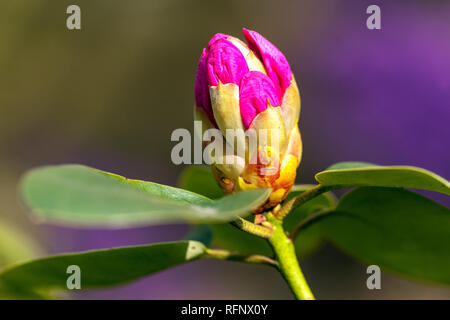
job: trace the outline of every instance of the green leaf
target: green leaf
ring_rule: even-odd
[[[364,168],[369,167],[381,167],[378,165],[366,162],[354,162],[350,161],[348,162],[342,162],[336,163],[330,166],[325,170],[331,170],[350,169]]]
[[[67,273],[67,268],[72,265],[79,266],[81,273],[81,289],[99,288],[123,284],[174,266],[198,259],[204,253],[205,248],[201,243],[194,241],[180,241],[147,245],[123,247],[111,249],[90,251],[52,256],[12,266],[0,273],[0,295],[9,296],[24,296],[26,292],[31,299],[38,292],[49,290],[67,290],[67,279],[71,275]]]
[[[450,210],[443,206],[421,195],[402,189],[367,187],[362,187],[354,190],[343,196],[334,212],[326,216],[317,223],[329,239],[340,248],[352,255],[370,264],[376,264],[385,269],[408,277],[446,284],[450,284]]]
[[[202,166],[190,166],[184,170],[180,176],[179,181],[179,187],[185,189],[207,197],[211,199],[217,199],[223,197],[224,193],[218,185],[213,176],[210,169]]]
[[[370,186],[389,187],[404,188],[421,189],[444,193],[450,196],[450,182],[443,178],[427,170],[410,166],[379,166],[367,163],[355,162],[344,162],[333,165],[326,170],[316,174],[315,178],[321,184],[325,186],[339,186],[343,187],[362,186]]]
[[[108,176],[116,179],[124,184],[131,186],[137,189],[145,192],[151,195],[167,200],[171,200],[193,204],[201,205],[210,203],[210,199],[206,197],[199,194],[182,189],[160,184],[152,182],[132,179],[129,179],[119,175],[95,169],[98,172],[104,174]]]
[[[143,181],[131,180],[115,175],[79,165],[62,165],[45,167],[32,170],[24,177],[22,187],[25,202],[37,215],[40,219],[46,222],[58,223],[90,227],[125,227],[140,226],[159,223],[178,222],[188,221],[193,222],[212,222],[216,223],[233,220],[238,216],[245,215],[265,201],[270,193],[270,189],[261,189],[242,192],[227,196],[217,200],[212,200],[200,195],[184,190]]]

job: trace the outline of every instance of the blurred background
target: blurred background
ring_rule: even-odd
[[[85,230],[39,225],[32,222],[18,195],[18,185],[21,174],[34,166],[64,163],[80,163],[134,178],[175,185],[183,166],[172,165],[170,133],[177,128],[192,128],[193,87],[196,67],[201,51],[214,33],[221,32],[242,38],[241,27],[256,30],[275,44],[286,56],[296,77],[302,97],[300,124],[304,145],[304,154],[297,181],[303,183],[313,183],[315,173],[338,161],[366,161],[384,165],[416,165],[450,179],[450,1],[256,1],[183,1],[179,0],[87,1],[14,0],[0,2],[0,244],[14,241],[16,250],[4,254],[3,263],[31,256],[181,239],[189,229],[185,224],[113,231],[101,230]],[[275,270],[229,262],[198,261],[171,269],[123,287],[79,293],[74,298],[149,299],[292,299],[289,290]],[[366,267],[326,244],[300,261],[318,299],[450,299],[450,288],[423,284],[383,274],[381,290],[367,290],[366,285]],[[81,7],[81,31],[71,31],[66,28],[66,7],[75,3]],[[381,7],[381,30],[368,30],[366,9],[371,3]],[[448,205],[448,198],[429,193],[436,200]]]

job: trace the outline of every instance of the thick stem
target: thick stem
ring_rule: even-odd
[[[281,222],[270,213],[267,216],[268,221],[272,224],[274,229],[272,235],[268,240],[274,250],[279,269],[293,293],[298,300],[314,300],[314,297],[301,271],[296,255],[293,243],[286,235]]]

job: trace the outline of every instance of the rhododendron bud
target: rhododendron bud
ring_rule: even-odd
[[[283,54],[271,43],[257,32],[243,29],[248,45],[236,38],[223,34],[216,34],[210,41],[200,57],[197,71],[195,89],[195,106],[194,111],[195,119],[201,121],[203,131],[214,128],[219,129],[223,137],[223,153],[217,153],[212,165],[213,174],[224,192],[228,193],[257,188],[272,188],[273,191],[266,203],[254,212],[260,212],[272,208],[285,199],[294,183],[297,168],[301,160],[302,146],[300,135],[297,125],[300,108],[300,98],[297,86],[289,65]]]

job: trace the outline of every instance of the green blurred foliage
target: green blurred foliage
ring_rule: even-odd
[[[24,234],[25,233],[17,228],[3,222],[0,222],[0,269],[9,265],[37,257],[42,251],[42,250],[34,241]]]

